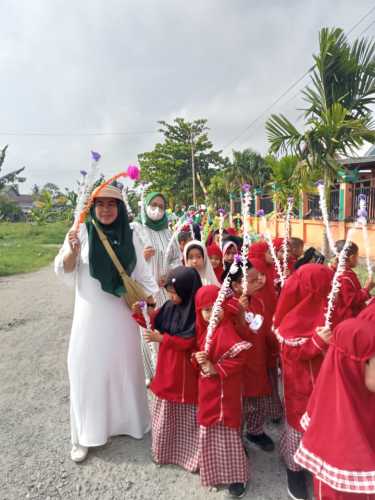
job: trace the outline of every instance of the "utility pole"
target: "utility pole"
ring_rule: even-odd
[[[196,208],[196,186],[195,171],[194,152],[194,148],[193,133],[191,129],[191,153],[192,173],[192,177],[193,197],[193,204]]]

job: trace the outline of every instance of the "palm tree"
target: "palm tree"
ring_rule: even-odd
[[[307,106],[304,110],[305,130],[300,132],[284,115],[272,115],[266,124],[266,128],[271,152],[278,154],[290,153],[297,156],[300,160],[296,168],[296,173],[303,182],[314,177],[323,177],[328,194],[330,186],[337,178],[339,165],[338,156],[351,154],[366,141],[375,142],[375,129],[372,119],[370,106],[375,103],[375,42],[364,38],[355,40],[351,45],[341,28],[323,28],[319,35],[319,53],[314,56],[314,65],[311,71],[311,83],[302,93]]]
[[[249,148],[242,151],[237,151],[233,150],[233,161],[227,169],[227,174],[226,176],[229,184],[234,188],[241,188],[242,184],[249,183],[253,186],[259,188],[264,188],[270,177],[270,168],[261,155],[255,151]]]

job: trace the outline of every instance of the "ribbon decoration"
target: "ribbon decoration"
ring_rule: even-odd
[[[281,287],[283,287],[285,283],[285,278],[282,269],[280,261],[277,256],[273,243],[271,235],[269,231],[267,221],[264,210],[258,210],[256,215],[262,219],[265,226],[265,230],[263,234],[267,244],[270,252],[278,274]]]
[[[282,247],[283,253],[283,271],[284,281],[287,277],[288,271],[288,251],[290,231],[290,221],[294,200],[292,197],[288,197],[287,203],[287,207],[284,224],[284,234]]]
[[[145,321],[147,331],[148,330],[152,330],[152,326],[149,314],[148,313],[147,306],[147,302],[143,300],[142,300],[138,302],[138,303],[141,309],[143,317]],[[153,371],[155,372],[156,365],[157,359],[157,353],[153,342],[151,342],[147,345],[149,345],[151,354],[151,359],[153,367]]]
[[[243,274],[242,283],[243,294],[245,295],[248,287],[247,270],[248,253],[250,244],[251,244],[249,233],[249,210],[251,203],[251,186],[247,183],[242,186],[244,193],[243,201],[242,205],[243,229],[243,244],[241,249],[242,265],[242,270]]]
[[[218,208],[219,220],[219,246],[222,251],[223,249],[223,232],[224,228],[225,210],[221,208],[219,210]]]
[[[361,226],[362,230],[363,240],[366,256],[366,264],[368,276],[368,280],[372,280],[373,272],[370,259],[370,247],[368,234],[367,223],[367,215],[368,217],[367,208],[367,198],[365,194],[360,194],[358,198],[359,200],[359,208],[357,214],[357,224]]]

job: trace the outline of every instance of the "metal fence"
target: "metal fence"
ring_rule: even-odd
[[[331,190],[327,207],[329,219],[334,221],[338,220],[339,216],[340,190],[338,186],[334,186]],[[314,219],[321,219],[322,217],[319,200],[319,195],[308,195],[308,201],[307,205],[308,207],[307,214],[304,214],[305,218]]]
[[[371,187],[370,182],[363,182],[359,183],[353,184],[352,189],[352,204],[351,209],[350,220],[355,220],[357,217],[357,213],[359,206],[359,195],[363,194],[367,197],[367,202],[368,222],[375,223],[375,187]]]
[[[272,196],[268,196],[266,197],[261,197],[260,202],[260,207],[263,211],[264,209],[265,214],[268,214],[274,211],[274,205]]]

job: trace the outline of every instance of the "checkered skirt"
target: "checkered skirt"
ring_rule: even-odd
[[[278,368],[269,368],[268,372],[271,384],[272,390],[268,415],[272,420],[282,418],[284,413],[283,407],[280,396],[279,387],[279,383]]]
[[[282,431],[280,439],[280,453],[288,469],[295,471],[299,471],[303,468],[294,461],[294,456],[300,444],[302,437],[302,433],[301,433],[292,427],[286,422],[285,422],[283,431]]]
[[[155,462],[162,464],[173,464],[178,465],[191,472],[198,471],[199,452],[198,448],[199,442],[199,427],[197,423],[197,406],[190,404],[177,403],[154,397],[152,405],[152,452]]]
[[[199,464],[201,481],[204,486],[226,485],[237,482],[240,483],[246,483],[249,479],[249,463],[245,453],[244,446],[241,437],[241,430],[224,426],[221,422],[215,425],[208,427],[200,426],[199,443]]]
[[[245,427],[247,432],[253,435],[261,435],[264,431],[264,426],[266,422],[266,419],[269,414],[272,403],[272,395],[268,396],[262,396],[256,397],[244,398],[243,407],[244,413]]]

